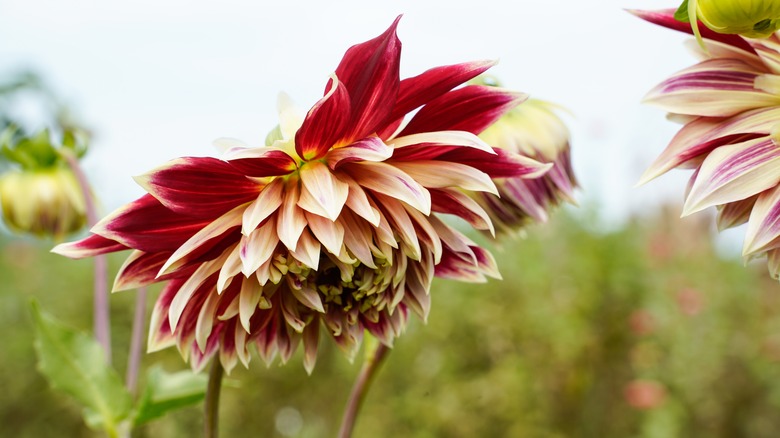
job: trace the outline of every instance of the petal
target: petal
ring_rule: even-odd
[[[385,214],[384,217],[389,221],[392,228],[398,236],[403,246],[405,254],[413,260],[420,260],[422,255],[417,233],[411,220],[406,210],[398,200],[388,196],[376,194],[377,200],[382,207]]]
[[[277,234],[277,225],[276,218],[272,217],[267,222],[247,236],[242,237],[240,245],[240,259],[242,263],[241,271],[246,278],[253,274],[262,264],[266,262],[272,257],[279,242]]]
[[[297,203],[299,207],[309,212],[334,220],[338,217],[347,199],[349,191],[349,185],[338,179],[324,163],[316,161],[306,163],[301,167],[300,176],[302,183],[301,195]]]
[[[676,167],[696,167],[699,163],[697,159],[708,153],[716,147],[727,144],[731,144],[770,134],[780,116],[780,108],[763,108],[742,113],[725,120],[721,119],[699,118],[687,124],[678,132],[664,151],[645,172],[640,179],[638,186],[645,183]]]
[[[335,255],[339,255],[343,244],[344,235],[345,231],[341,223],[332,221],[328,219],[318,215],[306,212],[306,217],[309,228],[314,235],[328,251]]]
[[[185,281],[185,279],[174,279],[164,287],[157,299],[150,318],[150,326],[149,330],[147,352],[154,352],[171,346],[175,344],[175,337],[172,332],[168,319],[168,312],[172,300],[181,286]]]
[[[709,154],[702,164],[694,183],[687,197],[683,211],[683,216],[702,210],[710,206],[745,199],[776,185],[780,180],[780,149],[769,136],[733,145],[719,147]]]
[[[295,250],[299,238],[307,224],[304,210],[297,206],[300,195],[299,183],[297,179],[291,178],[287,183],[282,206],[278,213],[277,228],[277,233],[278,237],[285,245],[289,250]]]
[[[451,91],[430,102],[420,109],[401,132],[399,136],[435,131],[467,131],[477,135],[492,124],[505,113],[527,99],[527,95],[523,93],[511,92],[498,87],[471,85]]]
[[[346,86],[351,100],[352,118],[350,129],[343,139],[348,143],[364,138],[375,132],[388,117],[398,94],[399,86],[399,72],[401,44],[396,35],[397,25],[401,17],[399,16],[383,34],[367,42],[355,45],[348,49],[336,70],[336,74]]]
[[[304,368],[310,376],[315,366],[319,339],[319,331],[320,323],[318,318],[315,318],[304,330],[303,335],[304,357]]]
[[[552,167],[554,163],[542,163],[528,157],[499,148],[493,148],[494,154],[471,148],[459,148],[440,155],[437,160],[454,162],[470,166],[487,174],[492,178],[516,177],[527,178],[536,178],[545,174]]]
[[[60,244],[54,247],[51,252],[73,259],[78,259],[97,256],[98,255],[125,250],[130,248],[113,240],[106,238],[96,234],[91,235],[78,241]]]
[[[421,160],[395,163],[395,167],[407,174],[424,187],[429,188],[460,188],[465,190],[489,192],[498,195],[496,186],[487,174],[465,164],[430,160]]]
[[[375,226],[379,225],[381,216],[379,212],[371,203],[362,187],[352,178],[348,175],[341,173],[340,178],[349,185],[349,194],[346,203],[350,210],[351,210]]]
[[[644,101],[662,108],[673,113],[699,116],[722,117],[729,117],[743,111],[763,107],[780,105],[780,96],[754,88],[755,79],[764,73],[741,61],[733,59],[710,59],[677,73],[654,88],[645,96]]]
[[[369,189],[377,193],[382,193],[405,202],[424,213],[429,215],[431,203],[429,192],[421,185],[411,177],[396,167],[385,163],[361,162],[344,165],[344,169],[361,187]]]
[[[299,239],[298,244],[296,249],[290,251],[290,254],[303,265],[308,267],[315,271],[318,269],[321,246],[319,242],[313,237],[309,231],[304,230]]]
[[[256,229],[260,223],[266,219],[277,210],[281,206],[284,183],[281,179],[275,179],[267,185],[266,185],[254,201],[245,209],[242,219],[242,234],[247,235]]]
[[[327,155],[326,160],[330,168],[335,171],[341,164],[359,161],[368,161],[379,162],[384,161],[391,157],[393,153],[393,147],[386,145],[379,137],[369,137],[346,146],[331,150]]]
[[[135,250],[128,257],[120,268],[115,280],[113,287],[114,292],[138,288],[157,282],[167,280],[166,276],[158,279],[157,275],[163,265],[171,255],[171,252],[149,253]]]
[[[258,305],[262,297],[263,289],[261,285],[253,278],[243,279],[239,296],[239,317],[241,325],[247,333],[252,333],[251,326],[251,319],[252,317],[258,309]]]
[[[425,104],[477,76],[496,64],[498,61],[488,60],[477,61],[437,67],[428,70],[419,75],[405,79],[400,82],[400,87],[396,104],[389,118],[392,121],[403,117],[411,111]]]
[[[430,189],[432,204],[432,211],[435,212],[454,215],[459,217],[464,220],[477,230],[488,230],[493,235],[495,235],[495,230],[487,212],[475,201],[470,197],[456,189],[441,188],[439,189]]]
[[[122,244],[128,247],[146,252],[173,251],[211,221],[178,214],[168,209],[152,196],[147,194],[137,200],[118,209],[100,221],[92,228],[92,232]]]
[[[735,227],[748,222],[752,210],[756,202],[758,196],[754,196],[746,199],[728,203],[717,207],[719,208],[716,223],[717,221],[718,230],[722,231],[729,228]]]
[[[235,148],[225,153],[223,157],[238,173],[251,177],[260,177],[279,176],[286,175],[294,171],[297,167],[296,161],[285,152],[277,148],[271,147],[257,147],[255,148]]]
[[[436,131],[408,135],[395,138],[392,142],[395,149],[393,159],[407,161],[429,159],[434,159],[445,153],[460,147],[474,148],[490,154],[496,155],[492,148],[480,138],[471,132],[463,131]]]
[[[757,255],[764,251],[778,248],[778,238],[780,238],[780,187],[775,187],[758,196],[749,218],[747,230],[743,248],[743,255],[748,256]]]
[[[247,178],[226,162],[212,158],[182,158],[174,160],[148,173],[135,178],[136,182],[161,202],[165,207],[179,214],[208,219],[215,218],[237,206],[255,198],[263,186]]]
[[[344,137],[350,121],[351,112],[349,95],[344,85],[338,81],[338,77],[332,76],[329,85],[329,92],[310,109],[300,128],[295,135],[295,148],[299,156],[306,160],[312,160],[320,158],[340,140]]]
[[[363,221],[357,218],[352,214],[345,214],[340,219],[344,229],[344,244],[351,253],[356,258],[364,265],[372,269],[376,268],[372,251],[375,247],[372,241],[372,233],[370,227]]]
[[[172,271],[178,268],[194,258],[197,254],[201,254],[204,249],[211,248],[220,241],[230,234],[230,231],[239,227],[241,223],[241,218],[245,206],[239,206],[221,216],[215,220],[209,223],[180,246],[173,253],[161,269],[158,275],[163,275]]]
[[[656,11],[636,10],[627,11],[645,20],[655,24],[686,33],[693,34],[691,24],[679,21],[674,18],[675,9],[665,9]],[[704,26],[699,26],[702,37],[738,47],[750,52],[754,51],[750,44],[744,39],[737,35],[723,34],[717,33]]]

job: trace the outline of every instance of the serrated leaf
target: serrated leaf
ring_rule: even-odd
[[[208,380],[207,376],[196,374],[188,370],[172,373],[165,372],[159,365],[148,369],[145,389],[139,403],[133,425],[138,426],[160,417],[172,411],[199,403],[204,399]]]
[[[675,12],[674,17],[677,21],[688,23],[690,22],[688,11],[688,0],[684,0]]]
[[[85,421],[92,426],[99,424],[112,436],[116,435],[120,423],[129,416],[132,403],[130,395],[123,385],[115,370],[106,363],[104,353],[100,345],[89,335],[65,326],[41,311],[37,303],[33,303],[32,310],[36,328],[35,348],[38,358],[38,369],[46,377],[53,388],[68,394],[85,406]]]

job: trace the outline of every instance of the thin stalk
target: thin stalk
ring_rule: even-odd
[[[107,364],[111,362],[110,325],[107,279],[107,260],[105,255],[94,256],[94,277],[93,320],[95,337],[104,350]],[[74,154],[61,149],[60,153],[66,161],[76,177],[84,198],[87,220],[90,227],[98,222],[97,212],[90,185]]]
[[[219,357],[214,357],[212,360],[205,399],[204,434],[204,438],[218,438],[218,425],[219,403],[222,379],[224,371],[220,362]]]
[[[389,353],[390,349],[383,344],[379,343],[374,351],[373,355],[367,355],[366,359],[351,391],[344,413],[338,436],[340,438],[350,438],[352,434],[360,407],[375,377],[377,372]]]
[[[141,286],[137,291],[131,338],[130,348],[128,356],[128,362],[126,378],[126,386],[132,395],[136,395],[138,376],[141,361],[143,340],[145,321],[147,288]]]

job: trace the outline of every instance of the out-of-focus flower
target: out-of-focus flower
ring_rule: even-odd
[[[771,272],[776,278],[780,272],[780,147],[777,142],[780,125],[780,40],[776,35],[764,40],[748,39],[733,35],[721,35],[712,33],[704,40],[711,57],[674,75],[650,91],[646,98],[647,102],[660,106],[683,121],[684,125],[664,151],[643,175],[639,183],[644,183],[674,168],[687,168],[695,170],[688,185],[683,216],[714,206],[718,208],[718,225],[721,230],[748,222],[743,254],[748,257],[767,255]],[[671,11],[637,12],[639,16],[652,22],[681,30]]]
[[[680,311],[686,315],[690,316],[694,316],[700,313],[704,307],[704,298],[701,292],[697,290],[689,288],[682,288],[676,295],[676,300]]]
[[[93,235],[74,243],[58,246],[54,251],[75,258],[128,249],[133,250],[116,278],[115,291],[170,279],[158,299],[152,317],[149,344],[151,351],[175,344],[196,370],[218,351],[221,362],[229,371],[240,359],[247,366],[250,356],[246,347],[253,342],[267,362],[278,353],[285,362],[302,341],[306,369],[313,369],[321,326],[347,353],[354,353],[366,330],[388,346],[403,329],[410,311],[425,319],[430,308],[429,286],[434,275],[468,281],[484,281],[486,276],[499,276],[492,255],[440,220],[439,213],[459,216],[478,229],[493,229],[487,213],[467,195],[472,191],[498,192],[490,177],[538,177],[550,166],[501,149],[491,148],[476,136],[526,96],[498,88],[471,85],[455,88],[488,69],[494,62],[484,61],[438,67],[411,78],[399,80],[400,43],[396,35],[397,20],[384,34],[349,49],[328,82],[324,96],[305,115],[298,115],[285,95],[279,101],[280,124],[268,137],[266,147],[249,147],[235,140],[223,139],[217,143],[226,150],[223,158],[180,158],[136,179],[149,193],[110,215],[92,228]]]
[[[42,131],[35,136],[18,138],[12,126],[4,132],[2,142],[3,157],[12,162],[18,167],[10,169],[0,175],[0,204],[4,221],[12,231],[33,234],[39,236],[51,236],[57,239],[81,229],[86,224],[86,206],[82,190],[73,172],[67,165],[52,142],[48,131]]]
[[[639,336],[643,336],[651,334],[656,329],[657,325],[656,319],[654,317],[648,310],[636,310],[630,314],[629,321],[629,327],[633,333]]]
[[[658,382],[653,380],[637,379],[628,383],[624,388],[624,397],[627,403],[634,408],[642,410],[647,410],[655,408],[659,406],[664,402],[667,392],[665,386]]]
[[[739,34],[746,37],[755,38],[764,38],[773,34],[780,26],[780,3],[775,0],[685,0],[677,10],[675,17],[684,21],[690,22],[693,32],[699,37],[698,20],[712,31],[723,34]]]
[[[480,134],[480,138],[492,146],[500,148],[532,158],[541,162],[553,164],[550,170],[542,177],[531,179],[520,177],[495,179],[500,198],[488,194],[476,193],[477,199],[489,214],[492,220],[500,230],[509,232],[519,229],[533,221],[544,222],[548,219],[548,210],[564,201],[574,202],[573,191],[577,184],[571,164],[569,138],[569,131],[557,114],[555,105],[541,100],[529,99],[505,114],[495,123]],[[475,82],[496,87],[499,83],[491,76],[480,76]]]

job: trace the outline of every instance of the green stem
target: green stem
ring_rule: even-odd
[[[224,371],[220,362],[219,357],[214,357],[212,360],[205,400],[204,438],[218,438],[218,425],[219,403],[222,379]]]
[[[377,372],[389,353],[390,349],[383,344],[377,343],[376,347],[372,355],[368,354],[350,394],[344,413],[338,436],[340,438],[350,438],[352,434],[359,411],[363,401],[375,377]]]

